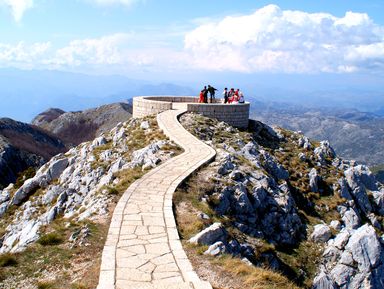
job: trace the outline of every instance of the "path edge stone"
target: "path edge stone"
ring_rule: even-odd
[[[195,171],[202,166],[203,166],[212,161],[216,155],[216,151],[211,147],[205,144],[204,144],[209,151],[209,155],[203,159],[197,164],[181,175],[172,183],[166,192],[163,211],[166,224],[167,235],[171,249],[177,264],[185,280],[191,284],[196,289],[213,289],[209,282],[201,280],[193,268],[182,246],[178,232],[173,209],[173,195],[179,185]],[[172,134],[162,122],[161,113],[157,115],[158,125],[165,135],[184,149],[183,145],[174,138]],[[187,110],[179,110],[179,113],[174,116],[176,122],[182,127],[179,121],[179,117],[183,114],[187,112]],[[201,142],[201,141],[187,131],[183,128],[185,132],[197,140]]]

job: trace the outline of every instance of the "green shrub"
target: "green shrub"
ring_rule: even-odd
[[[11,254],[8,253],[0,255],[0,267],[4,267],[15,266],[17,265],[17,261],[15,257]]]
[[[63,242],[63,238],[56,233],[49,233],[39,237],[41,238],[37,241],[40,245],[45,246],[49,246],[61,244]]]
[[[52,289],[56,288],[54,282],[53,282],[41,281],[43,282],[38,282],[37,287],[37,289]]]

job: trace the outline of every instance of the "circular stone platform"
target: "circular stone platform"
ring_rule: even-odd
[[[250,105],[249,101],[243,104],[223,104],[221,99],[216,99],[214,103],[198,103],[198,98],[191,96],[142,96],[133,98],[133,117],[143,117],[148,115],[157,114],[164,111],[172,109],[183,108],[190,112],[194,112],[211,118],[215,118],[221,121],[223,121],[235,127],[242,128],[247,128],[248,126]]]

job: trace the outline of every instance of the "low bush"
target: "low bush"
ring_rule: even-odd
[[[4,267],[15,266],[17,265],[17,262],[16,257],[11,254],[8,253],[0,255],[0,267]]]
[[[63,242],[63,238],[56,233],[49,233],[39,237],[41,238],[37,241],[40,245],[45,246],[49,246],[61,244]]]

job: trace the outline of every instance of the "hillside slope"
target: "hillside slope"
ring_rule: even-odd
[[[126,103],[114,103],[87,110],[75,112],[65,112],[59,109],[50,109],[38,115],[32,120],[32,124],[42,128],[52,133],[69,145],[77,145],[84,141],[88,141],[93,139],[101,133],[111,130],[118,122],[122,122],[128,120],[132,115],[132,107]]]
[[[193,114],[187,114],[181,117],[182,126],[217,150],[217,159],[194,176],[176,194],[174,200],[180,234],[188,254],[201,278],[209,280],[215,288],[356,288],[384,288],[384,247],[382,241],[384,213],[384,187],[376,181],[368,167],[337,157],[329,143],[311,141],[302,134],[279,128],[273,129],[260,122],[252,121],[249,131],[240,131],[221,122]]]
[[[96,288],[98,281],[100,260],[113,210],[117,202],[128,186],[150,169],[155,167],[180,152],[179,148],[162,134],[154,117],[143,119],[133,119],[119,124],[110,131],[89,142],[85,142],[63,154],[57,155],[39,169],[34,177],[26,180],[20,188],[16,188],[11,185],[0,192],[0,288],[21,288],[25,289],[46,288]]]
[[[64,143],[57,137],[35,126],[16,121],[6,118],[2,118],[0,121],[0,188],[1,188],[12,182],[15,182],[19,173],[30,167],[37,168],[47,161],[53,156],[66,150]]]

